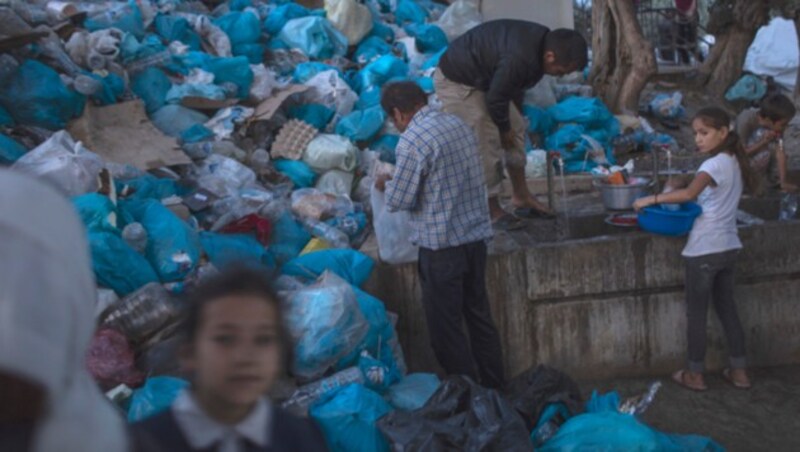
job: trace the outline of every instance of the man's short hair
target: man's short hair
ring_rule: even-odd
[[[578,31],[563,28],[550,31],[546,36],[545,41],[545,51],[550,51],[554,53],[555,57],[555,63],[561,66],[578,70],[585,68],[588,64],[588,45],[584,37]]]
[[[410,81],[401,81],[387,84],[383,89],[381,100],[381,107],[390,115],[395,108],[404,113],[410,113],[415,111],[421,107],[427,105],[428,101],[427,95],[417,83]]]
[[[774,94],[766,96],[761,102],[760,105],[759,115],[774,122],[783,121],[789,121],[796,115],[796,108],[793,102],[786,96],[779,94]]]

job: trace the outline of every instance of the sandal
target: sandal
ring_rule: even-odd
[[[507,213],[497,219],[492,221],[492,228],[502,231],[511,231],[520,229],[525,226],[523,222],[517,217],[513,215]]]
[[[736,388],[742,390],[746,390],[751,389],[752,385],[749,381],[745,383],[738,382],[733,379],[731,375],[731,368],[726,368],[722,370],[722,375],[725,380]]]
[[[523,208],[516,208],[514,211],[514,215],[521,218],[530,219],[552,219],[556,218],[556,215],[552,213],[543,211],[534,208],[527,207]]]
[[[682,369],[672,374],[672,380],[685,388],[698,392],[702,392],[707,390],[708,388],[705,384],[701,385],[697,385],[688,383],[685,377],[687,372],[685,369]]]

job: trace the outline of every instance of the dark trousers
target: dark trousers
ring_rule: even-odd
[[[707,341],[707,318],[709,301],[713,300],[715,310],[721,322],[728,341],[731,368],[742,368],[746,367],[745,336],[734,300],[734,269],[739,250],[725,252],[690,258],[685,258],[686,269],[685,284],[687,305],[689,370],[703,373]]]
[[[421,282],[423,301],[432,348],[439,363],[448,374],[467,375],[489,388],[501,388],[504,383],[502,352],[499,335],[491,317],[485,279],[487,252],[485,243],[481,241],[450,248],[435,250],[420,248],[419,252],[418,269]],[[469,338],[465,333],[463,327],[466,322]]]

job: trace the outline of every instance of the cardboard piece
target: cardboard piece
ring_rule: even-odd
[[[305,92],[309,89],[309,86],[303,85],[297,85],[293,84],[286,87],[286,88],[273,92],[272,96],[259,104],[256,108],[253,120],[269,120],[277,111],[285,100],[289,97],[294,94]]]
[[[104,107],[96,107],[88,104],[82,117],[69,123],[67,129],[74,139],[82,142],[87,148],[109,161],[121,164],[128,164],[143,170],[148,170],[166,166],[192,164],[191,160],[180,148],[176,140],[165,135],[152,124],[146,115],[143,102],[135,100]]]

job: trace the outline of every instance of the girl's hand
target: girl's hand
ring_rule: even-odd
[[[633,205],[634,210],[638,212],[638,211],[655,203],[654,197],[652,196],[648,196],[636,200]]]

